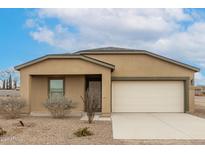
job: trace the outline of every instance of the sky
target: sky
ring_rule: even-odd
[[[33,59],[51,53],[61,53],[77,51],[83,49],[96,48],[110,46],[126,48],[139,49],[147,50],[200,68],[200,72],[196,74],[196,85],[205,85],[205,9],[0,9],[0,66],[0,70],[4,70]]]

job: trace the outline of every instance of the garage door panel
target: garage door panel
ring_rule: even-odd
[[[183,112],[184,110],[184,85],[183,81],[113,81],[112,84],[112,111],[115,112]]]

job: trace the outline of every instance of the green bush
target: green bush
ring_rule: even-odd
[[[94,134],[89,130],[88,131],[89,127],[85,127],[83,128],[78,129],[75,133],[74,131],[74,135],[76,135],[78,137],[90,136]]]

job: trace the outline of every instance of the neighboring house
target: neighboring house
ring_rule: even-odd
[[[195,86],[195,95],[198,96],[204,96],[205,94],[205,86]]]
[[[86,110],[80,96],[84,96],[87,88],[89,88],[99,96],[98,107],[97,111],[101,112],[102,116],[108,116],[113,112],[191,112],[194,108],[194,73],[199,71],[199,69],[195,67],[146,51],[142,50],[125,49],[121,48],[108,47],[106,48],[92,49],[79,51],[72,54],[52,54],[36,59],[15,67],[20,73],[21,86],[20,90],[22,97],[28,101],[29,105],[28,112],[44,112],[48,111],[44,108],[43,103],[51,94],[60,94],[73,100],[78,105],[72,112],[84,112]]]

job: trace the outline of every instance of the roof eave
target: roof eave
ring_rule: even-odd
[[[52,58],[56,59],[54,58],[61,59],[67,58],[72,59],[80,59],[91,62],[91,63],[95,63],[95,64],[103,66],[109,68],[113,71],[115,68],[115,66],[111,64],[103,62],[103,61],[96,60],[96,59],[81,55],[71,54],[73,55],[67,55],[55,54],[51,54],[53,55],[48,55],[35,59],[31,61],[29,61],[23,64],[15,66],[14,68],[19,71],[23,68],[26,67],[27,67],[34,64],[42,61],[48,59],[54,59]]]
[[[146,54],[160,59],[168,62],[173,63],[175,64],[191,70],[197,72],[201,71],[200,70],[200,68],[195,67],[181,62],[165,57],[151,52],[144,50],[138,50],[136,53],[135,50],[127,50],[129,51],[119,52],[110,52],[102,51],[94,52],[84,51],[80,52],[76,52],[76,54],[83,55],[94,55],[109,54],[134,54],[132,55],[137,54]]]

